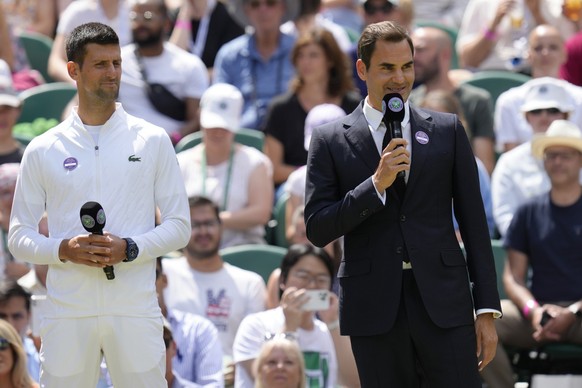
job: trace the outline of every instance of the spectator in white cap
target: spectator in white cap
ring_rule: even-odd
[[[14,125],[16,124],[21,112],[22,102],[18,95],[14,90],[12,86],[12,80],[10,76],[0,75],[0,164],[7,163],[20,163],[24,150],[22,145],[13,137],[12,132]]]
[[[253,243],[266,243],[264,237],[265,231],[264,227],[270,217],[273,203],[272,166],[268,158],[261,152],[253,148],[234,142],[234,135],[240,128],[243,97],[237,88],[229,84],[217,83],[208,88],[201,97],[200,108],[200,122],[203,133],[202,143],[190,149],[178,153],[178,159],[188,196],[203,195],[213,200],[220,207],[220,217],[224,230],[221,247]]]
[[[536,134],[531,144],[532,155],[541,161],[550,182],[549,188],[518,208],[507,231],[504,243],[508,255],[503,277],[505,289],[509,299],[502,301],[503,319],[494,320],[499,338],[496,356],[484,371],[483,376],[489,387],[508,388],[513,387],[515,382],[511,365],[503,345],[524,349],[536,348],[541,343],[561,342],[578,344],[582,342],[582,265],[582,228],[580,222],[582,218],[582,185],[579,178],[582,170],[582,134],[578,126],[567,120],[555,120],[544,134]]]
[[[542,163],[531,154],[531,141],[522,144],[502,154],[497,163],[492,175],[492,191],[493,215],[500,235],[504,236],[514,214],[518,207],[533,197],[549,190],[550,182]],[[547,83],[537,83],[528,91],[521,109],[533,131],[534,136],[545,133],[552,122],[559,119],[564,120],[568,119],[574,107],[573,100],[565,88],[548,79]]]

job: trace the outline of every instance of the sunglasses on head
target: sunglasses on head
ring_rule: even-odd
[[[550,115],[556,115],[562,113],[558,108],[548,108],[544,109],[535,109],[528,112],[529,113],[533,115],[539,115],[543,112],[545,112]]]
[[[390,1],[386,1],[383,5],[379,6],[377,6],[373,5],[370,1],[366,1],[364,4],[364,10],[366,14],[371,15],[372,15],[378,12],[381,12],[386,14],[391,12],[395,7]]]
[[[10,343],[7,339],[3,338],[0,337],[0,351],[2,351],[8,349],[10,347]]]

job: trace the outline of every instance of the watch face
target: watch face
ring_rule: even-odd
[[[134,258],[137,257],[138,252],[136,247],[132,245],[129,249],[128,251],[128,255],[130,258]]]

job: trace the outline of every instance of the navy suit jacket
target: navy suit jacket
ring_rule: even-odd
[[[308,237],[316,246],[323,246],[344,235],[344,254],[339,268],[341,333],[345,335],[374,335],[388,332],[395,322],[401,295],[403,249],[407,249],[419,290],[426,309],[433,322],[440,327],[447,328],[474,323],[474,309],[488,308],[500,310],[494,262],[479,185],[476,163],[465,131],[456,115],[431,112],[411,107],[410,122],[412,134],[412,161],[405,197],[400,199],[393,186],[386,190],[386,205],[379,199],[372,182],[372,176],[381,160],[364,115],[361,103],[354,112],[342,119],[315,129],[312,136],[307,165],[305,217]],[[455,236],[451,214],[453,203],[466,251],[466,259]]]

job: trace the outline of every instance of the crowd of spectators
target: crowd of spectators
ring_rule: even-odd
[[[52,81],[73,83],[67,72],[64,42],[69,32],[84,22],[97,21],[111,26],[119,36],[122,47],[122,79],[118,98],[128,113],[143,118],[165,129],[175,145],[191,133],[201,132],[202,143],[177,154],[191,207],[192,237],[181,258],[165,260],[159,293],[167,296],[159,301],[169,324],[166,331],[168,353],[174,355],[173,373],[168,374],[175,387],[188,380],[201,386],[216,386],[216,373],[222,374],[219,385],[232,383],[236,363],[236,386],[250,387],[256,375],[258,386],[266,386],[270,373],[283,365],[294,384],[305,380],[304,373],[315,368],[307,361],[295,360],[296,346],[274,342],[260,353],[263,331],[279,331],[278,324],[300,331],[299,350],[306,353],[320,350],[328,368],[319,379],[321,387],[336,383],[351,387],[357,379],[342,352],[350,347],[336,338],[334,319],[325,322],[326,313],[293,316],[284,301],[295,297],[296,290],[312,285],[311,277],[303,283],[293,276],[306,254],[334,279],[342,242],[321,252],[298,253],[274,273],[268,292],[262,279],[222,262],[218,249],[241,244],[269,244],[265,231],[276,199],[287,195],[286,236],[289,243],[308,247],[303,220],[305,166],[312,128],[349,114],[368,94],[355,69],[357,39],[364,26],[389,19],[408,28],[415,46],[415,87],[409,101],[426,109],[457,113],[468,131],[480,173],[482,200],[488,213],[491,239],[504,237],[518,208],[552,188],[542,161],[532,155],[531,142],[556,120],[568,120],[582,129],[582,69],[582,7],[572,10],[564,0],[531,1],[507,0],[0,0],[0,234],[0,280],[20,283],[25,289],[16,298],[27,298],[21,313],[26,316],[25,327],[16,327],[21,340],[0,337],[0,354],[6,340],[14,347],[23,346],[32,380],[38,380],[38,356],[34,351],[39,345],[36,311],[41,312],[45,269],[14,261],[5,244],[15,179],[25,145],[11,135],[23,107],[21,92]],[[495,100],[488,91],[462,82],[487,70],[525,74],[532,78],[521,86],[506,90]],[[51,80],[45,80],[30,64],[18,35],[23,33],[40,34],[53,41],[47,64]],[[201,332],[222,344],[212,355],[222,354],[223,369],[218,371],[213,360],[206,360],[201,369],[190,370],[182,361],[202,359],[200,355],[184,354],[191,348],[183,342]],[[240,127],[264,133],[264,148],[260,150],[235,142]],[[313,341],[305,332],[316,327],[323,337]],[[263,315],[270,317],[270,326],[265,328]],[[458,69],[453,66],[453,57],[459,57]],[[335,289],[332,280],[322,288]],[[190,324],[187,335],[179,328]],[[244,332],[236,332],[243,321]],[[338,366],[348,368],[338,374]]]

